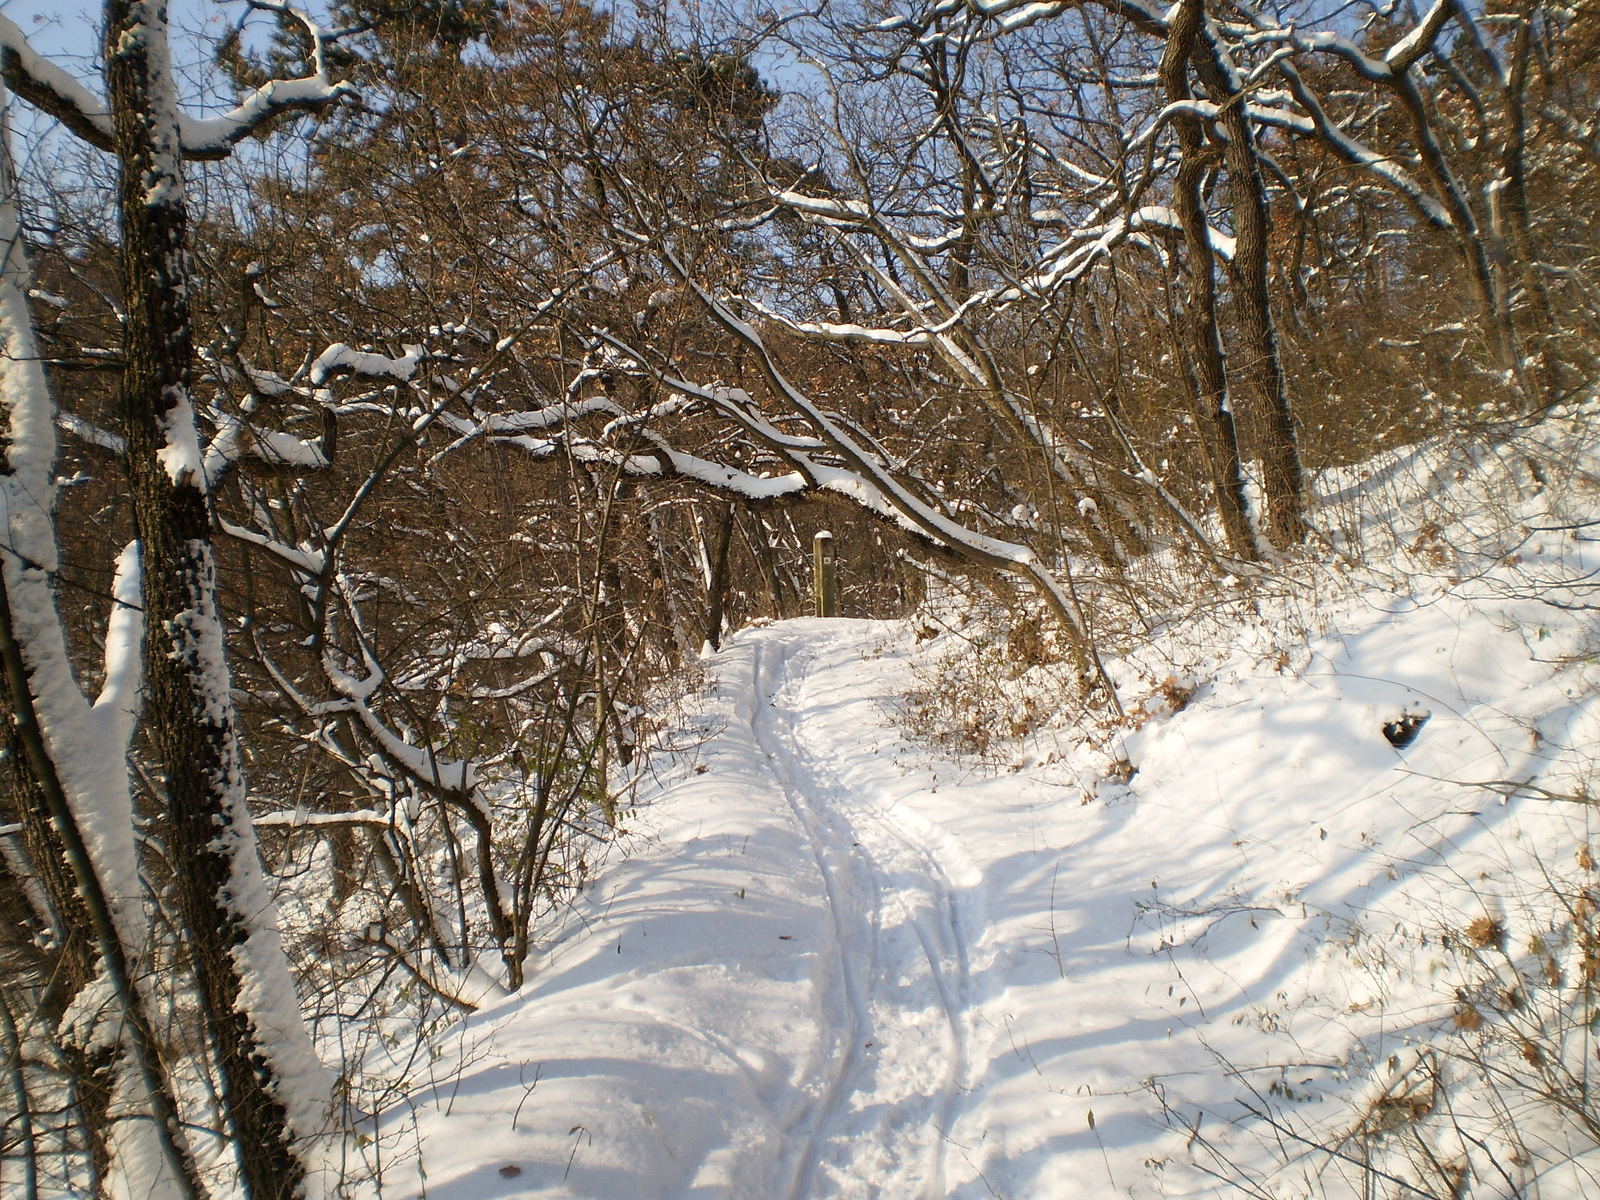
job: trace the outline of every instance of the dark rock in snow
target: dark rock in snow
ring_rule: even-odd
[[[1414,742],[1421,729],[1431,716],[1428,711],[1405,713],[1395,719],[1385,722],[1382,727],[1383,734],[1390,744],[1398,749],[1407,747]]]

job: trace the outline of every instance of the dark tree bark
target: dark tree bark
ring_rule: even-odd
[[[241,856],[255,856],[215,595],[215,563],[190,401],[193,347],[188,298],[187,221],[175,83],[168,63],[165,12],[159,0],[109,0],[106,8],[105,75],[119,175],[120,267],[125,307],[125,369],[118,396],[133,514],[144,553],[145,641],[145,731],[162,775],[163,832],[174,869],[172,883],[178,917],[191,954],[206,1031],[214,1053],[225,1117],[233,1136],[244,1194],[252,1200],[291,1200],[302,1191],[306,1168],[297,1151],[275,1064],[241,1001],[246,987],[240,953],[251,939],[253,914],[240,911],[251,897],[240,896]]]
[[[1269,206],[1253,129],[1244,111],[1244,97],[1232,84],[1226,62],[1212,37],[1198,36],[1193,53],[1197,74],[1219,109],[1218,122],[1225,137],[1223,153],[1228,176],[1236,239],[1231,271],[1243,359],[1240,372],[1263,417],[1263,489],[1267,500],[1266,533],[1275,546],[1286,548],[1302,541],[1306,531],[1303,513],[1304,480],[1287,384],[1272,313],[1269,289]]]
[[[1216,498],[1230,548],[1241,559],[1252,560],[1258,557],[1248,511],[1235,423],[1230,404],[1222,343],[1217,321],[1214,254],[1200,188],[1212,157],[1205,148],[1203,123],[1193,112],[1180,112],[1172,118],[1180,146],[1180,163],[1174,182],[1174,205],[1184,232],[1190,286],[1185,311],[1190,334],[1191,363],[1211,447]],[[1177,104],[1192,99],[1186,72],[1204,15],[1200,0],[1184,0],[1173,22],[1159,70],[1169,103]]]
[[[729,583],[729,554],[736,516],[736,506],[730,503],[726,508],[719,530],[714,556],[708,599],[708,612],[706,624],[706,639],[715,651],[720,649],[726,599]]]

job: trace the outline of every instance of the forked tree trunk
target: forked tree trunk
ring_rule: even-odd
[[[1262,416],[1263,489],[1267,502],[1266,533],[1280,550],[1301,543],[1306,533],[1303,511],[1303,475],[1286,379],[1273,318],[1268,284],[1270,222],[1267,195],[1252,127],[1244,111],[1244,96],[1233,87],[1225,60],[1209,35],[1196,38],[1193,56],[1197,73],[1219,108],[1218,122],[1226,136],[1224,159],[1227,168],[1236,239],[1232,271],[1242,353],[1242,376]]]
[[[27,904],[52,939],[39,989],[36,1018],[53,1028],[82,991],[104,980],[115,1001],[59,1039],[65,1068],[72,1078],[98,1196],[116,1189],[157,1199],[199,1200],[203,1192],[143,992],[149,938],[138,871],[125,754],[137,681],[129,673],[141,626],[132,590],[138,572],[136,547],[123,552],[114,589],[117,605],[106,633],[105,703],[91,708],[73,676],[55,591],[56,418],[28,305],[29,280],[22,245],[4,87],[0,87],[0,527],[7,553],[0,560],[0,711],[11,789],[9,809],[23,827]],[[153,1120],[108,1120],[110,1110],[142,1108]]]
[[[1199,117],[1182,111],[1173,118],[1180,149],[1180,161],[1174,184],[1174,203],[1184,235],[1190,285],[1186,313],[1190,336],[1193,372],[1198,386],[1200,406],[1208,428],[1218,506],[1231,551],[1242,560],[1253,560],[1258,557],[1249,516],[1235,423],[1230,404],[1221,337],[1217,322],[1214,253],[1200,189],[1208,163]],[[1191,99],[1186,70],[1204,17],[1200,0],[1184,0],[1174,18],[1159,70],[1169,103],[1176,104]]]

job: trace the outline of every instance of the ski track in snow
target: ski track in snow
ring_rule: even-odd
[[[380,1123],[381,1195],[404,1200],[1027,1200],[1068,1195],[1144,1198],[1216,1195],[1217,1185],[1191,1153],[1197,1131],[1240,1161],[1273,1150],[1227,1123],[1246,1079],[1292,1085],[1300,1111],[1338,1126],[1367,1069],[1415,1038],[1448,1035],[1449,1003],[1375,973],[1363,957],[1417,953],[1403,931],[1470,919],[1505,886],[1508,845],[1573,845],[1564,809],[1475,798],[1451,780],[1534,778],[1556,741],[1580,747],[1600,739],[1594,682],[1556,668],[1568,633],[1543,629],[1544,610],[1490,612],[1458,600],[1393,604],[1380,598],[1313,646],[1313,661],[1297,673],[1239,646],[1184,713],[1153,718],[1120,743],[1139,771],[1130,785],[1102,784],[1087,798],[1063,773],[971,774],[905,743],[885,706],[905,686],[909,631],[895,623],[799,620],[739,633],[707,664],[717,685],[686,719],[704,742],[644,791],[623,852],[601,869],[560,932],[529,961],[529,986],[467,1019]],[[1389,714],[1422,702],[1434,715],[1413,748],[1397,753],[1379,733]],[[1535,655],[1517,622],[1554,637]]]
[[[797,718],[806,708],[806,670],[815,651],[797,650],[793,641],[774,639],[755,646],[756,713],[751,727],[795,815],[806,830],[828,898],[843,996],[834,1019],[842,1043],[819,1115],[806,1134],[807,1147],[791,1198],[848,1194],[850,1182],[884,1173],[896,1185],[877,1194],[913,1198],[943,1196],[944,1136],[965,1070],[966,953],[953,890],[936,853],[892,814],[854,802],[849,787],[827,773],[826,756],[808,753],[808,734]]]

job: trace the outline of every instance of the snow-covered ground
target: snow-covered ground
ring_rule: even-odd
[[[1570,898],[1588,884],[1587,806],[1536,792],[1579,794],[1600,726],[1588,618],[1522,595],[1542,561],[1576,562],[1568,530],[1493,575],[1406,595],[1352,587],[1311,641],[1280,634],[1270,613],[1212,647],[1193,700],[1109,745],[1084,745],[1046,766],[988,774],[908,744],[895,713],[919,651],[906,624],[801,620],[741,632],[707,665],[715,682],[695,720],[705,740],[641,797],[629,849],[598,874],[564,928],[530,965],[530,987],[464,1021],[410,1098],[385,1117],[383,1194],[445,1200],[539,1197],[955,1198],[1226,1194],[1252,1180],[1274,1195],[1362,1194],[1362,1173],[1386,1196],[1403,1180],[1443,1195],[1459,1166],[1471,1194],[1600,1195],[1581,1158],[1591,1142],[1524,1096],[1497,1105],[1471,1089],[1471,1062],[1493,1058],[1490,1034],[1521,1014],[1582,1008],[1590,941],[1574,933]],[[1503,1019],[1470,1003],[1486,969],[1528,992]],[[1392,747],[1382,726],[1408,713],[1429,715],[1412,745]],[[1131,779],[1097,778],[1123,752],[1136,770]]]

